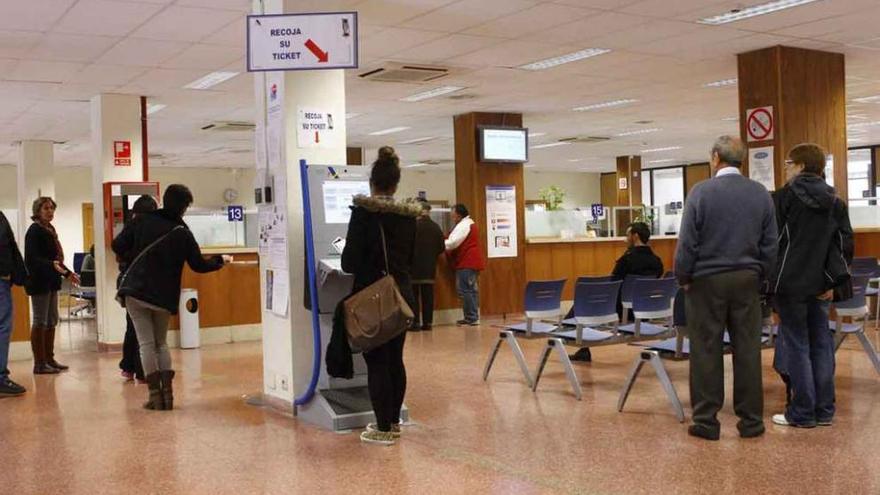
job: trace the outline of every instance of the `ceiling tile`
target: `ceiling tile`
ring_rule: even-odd
[[[55,33],[50,33],[45,35],[40,43],[28,54],[28,58],[38,60],[51,60],[68,61],[89,62],[94,60],[104,53],[121,39],[116,37],[76,35]]]
[[[402,25],[412,28],[434,30],[446,32],[458,32],[509,14],[532,7],[539,2],[527,0],[482,0],[475,2],[464,0],[460,1],[435,10],[407,21]]]
[[[79,84],[100,84],[114,86],[119,86],[128,83],[139,75],[144,73],[148,69],[141,67],[90,64],[80,71],[70,76],[65,82],[69,82]]]
[[[568,5],[609,10],[619,10],[624,8],[629,5],[637,3],[640,0],[554,0],[554,3],[565,5]]]
[[[56,62],[23,60],[19,62],[12,71],[5,76],[5,79],[20,81],[36,81],[59,82],[69,78],[84,67],[84,64],[67,62]]]
[[[572,22],[564,23],[542,33],[530,35],[526,39],[533,39],[537,41],[563,43],[588,43],[601,36],[636,29],[642,29],[651,20],[644,17],[612,12],[606,12]]]
[[[35,31],[47,31],[77,0],[39,0],[17,1],[8,0],[0,2],[0,29]]]
[[[600,13],[598,10],[585,9],[554,4],[542,4],[499,18],[467,30],[468,34],[491,36],[503,38],[517,39],[529,34],[538,32],[543,33],[551,30],[558,25]]]
[[[134,38],[126,38],[98,59],[96,63],[114,65],[139,66],[157,66],[185,50],[191,44],[178,42],[149,40]]]
[[[237,18],[242,17],[241,13],[231,11],[172,6],[164,10],[135,31],[132,36],[149,39],[177,41],[198,41],[224,27]]]
[[[356,8],[359,18],[359,22],[385,26],[395,26],[406,20],[453,3],[458,0],[365,0],[357,4]]]
[[[240,47],[245,45],[247,36],[246,31],[246,18],[242,17],[233,21],[204,38],[202,42],[222,45]]]
[[[369,43],[361,47],[360,54],[366,58],[381,58],[389,56],[409,48],[443,37],[443,33],[401,28],[389,28],[371,36]]]
[[[44,36],[42,33],[33,31],[14,31],[0,30],[0,58],[24,58],[26,54],[42,40]]]
[[[462,55],[494,45],[500,44],[503,40],[487,37],[458,34],[452,34],[442,38],[419,45],[407,50],[395,54],[395,58],[426,63],[436,62]]]
[[[244,49],[243,44],[235,48],[231,47],[205,44],[194,44],[175,57],[162,64],[162,68],[183,69],[194,69],[219,70],[237,60],[244,55]]]
[[[79,34],[116,36],[126,35],[162,9],[163,5],[100,0],[79,0],[52,29],[56,32]]]
[[[252,3],[251,0],[177,0],[176,4],[181,6],[200,7],[219,9],[227,9],[247,13],[251,12]]]
[[[537,61],[542,59],[562,55],[573,51],[577,48],[532,42],[510,40],[475,52],[451,59],[452,63],[481,67],[491,66],[496,67],[513,67]]]

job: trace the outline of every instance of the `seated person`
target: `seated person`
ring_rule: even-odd
[[[636,275],[659,278],[664,274],[664,266],[662,260],[654,254],[648,243],[651,235],[649,226],[641,222],[636,222],[629,225],[626,232],[627,236],[628,249],[616,262],[615,267],[611,275],[613,280],[623,280],[629,275]],[[570,356],[571,360],[591,362],[591,353],[589,348],[582,348]],[[618,300],[618,314],[622,315],[622,304]]]

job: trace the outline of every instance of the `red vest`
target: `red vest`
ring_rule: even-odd
[[[470,226],[469,233],[463,242],[457,248],[452,251],[453,268],[457,270],[462,269],[471,269],[479,271],[484,270],[486,264],[478,241],[479,237],[479,230],[477,224],[475,223]]]

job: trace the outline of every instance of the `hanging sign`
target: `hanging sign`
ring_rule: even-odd
[[[746,115],[746,126],[748,142],[773,140],[774,136],[774,127],[773,106],[766,106],[747,110]]]
[[[228,222],[244,222],[244,210],[243,206],[235,205],[228,205],[227,210]]]
[[[603,203],[591,204],[591,212],[594,222],[605,219],[605,209]]]
[[[486,186],[486,209],[488,245],[488,258],[494,258],[517,257],[517,222],[516,193],[515,186],[502,185],[494,186]]]
[[[131,141],[114,141],[113,147],[114,151],[114,166],[121,167],[126,167],[131,166]]]
[[[300,108],[298,112],[297,131],[297,144],[299,148],[323,148],[328,147],[328,141],[333,141],[328,139],[334,131],[334,120],[332,114],[323,110],[312,108]]]
[[[247,21],[247,59],[248,71],[300,70],[358,68],[358,32],[356,11],[335,13],[287,14],[271,15],[249,15]]]

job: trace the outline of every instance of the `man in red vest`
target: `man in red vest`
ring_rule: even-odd
[[[455,204],[452,209],[452,219],[456,224],[445,243],[445,247],[456,273],[456,283],[458,295],[462,299],[464,318],[458,321],[456,325],[475,326],[479,325],[479,301],[478,280],[479,272],[485,268],[485,262],[479,243],[479,229],[475,222],[470,218],[467,207],[462,204]]]

